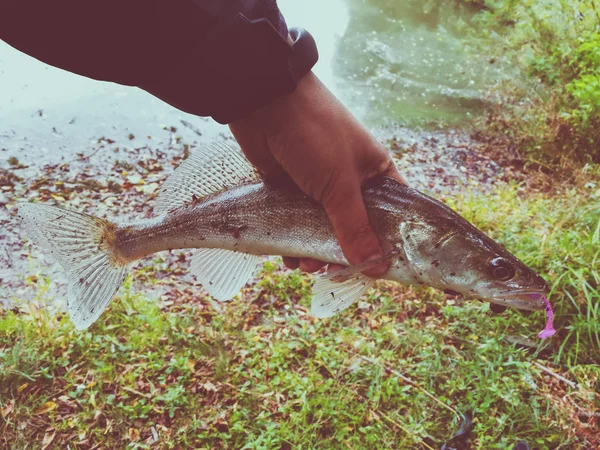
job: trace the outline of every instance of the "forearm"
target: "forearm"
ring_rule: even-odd
[[[0,0],[0,38],[16,48],[47,63],[94,79],[141,87],[180,109],[199,115],[213,115],[218,107],[218,95],[224,96],[210,83],[223,82],[221,88],[225,86],[222,66],[227,63],[227,55],[215,51],[215,30],[221,28],[241,12],[249,21],[266,18],[273,27],[273,33],[287,37],[287,27],[280,15],[274,0],[106,0],[99,2],[83,0]]]

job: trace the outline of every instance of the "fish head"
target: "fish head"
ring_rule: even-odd
[[[445,233],[440,233],[431,240],[431,261],[435,261],[428,272],[429,282],[444,290],[456,291],[466,296],[478,298],[499,305],[528,310],[543,309],[545,305],[541,298],[549,293],[549,287],[543,278],[496,242],[474,227],[445,228]]]
[[[411,279],[418,283],[470,297],[474,297],[498,305],[528,310],[537,310],[546,307],[543,299],[549,292],[549,286],[539,275],[502,246],[442,202],[390,178],[380,177],[370,181],[365,191],[368,203],[387,214],[380,222],[386,227],[382,233],[387,236],[388,246],[402,254],[395,263],[395,270],[400,272],[399,279]],[[376,216],[373,223],[378,223]]]

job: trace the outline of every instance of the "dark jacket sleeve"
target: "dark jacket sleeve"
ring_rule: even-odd
[[[234,73],[237,66],[241,71],[249,61],[240,61],[239,51],[244,39],[233,42],[223,42],[241,33],[231,32],[231,21],[241,12],[249,21],[262,19],[282,43],[287,36],[288,30],[274,0],[0,0],[0,38],[12,46],[48,64],[95,79],[140,87],[184,111],[203,116],[220,114],[228,120],[247,111],[236,111],[236,96],[264,77],[264,73],[251,74],[248,80]],[[250,86],[240,86],[247,82]]]

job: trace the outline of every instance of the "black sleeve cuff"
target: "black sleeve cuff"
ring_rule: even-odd
[[[226,124],[248,115],[278,97],[294,90],[299,80],[310,71],[319,58],[314,38],[304,29],[291,29],[292,44],[265,18],[251,20],[239,12],[231,21],[217,27],[213,30],[197,52],[189,57],[184,63],[160,79],[149,79],[140,87],[178,108],[195,115],[211,116],[219,123]]]

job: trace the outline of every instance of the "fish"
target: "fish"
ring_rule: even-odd
[[[196,249],[190,265],[191,270],[206,291],[217,300],[225,301],[234,297],[253,276],[265,255],[311,258],[347,268],[318,277],[312,288],[311,313],[318,318],[330,317],[350,307],[372,286],[375,280],[361,273],[380,260],[350,266],[339,245],[323,206],[297,189],[276,187],[264,181],[235,144],[216,142],[191,154],[164,182],[157,197],[152,217],[129,224],[117,223],[78,212],[41,203],[26,202],[18,204],[18,212],[31,239],[47,250],[64,268],[68,276],[67,310],[77,330],[86,329],[97,320],[115,295],[136,261],[157,252],[179,249]],[[543,278],[503,247],[443,203],[392,178],[381,176],[367,181],[362,190],[370,222],[380,242],[389,269],[381,278],[405,284],[424,285],[505,306],[528,310],[544,309],[549,288]]]

